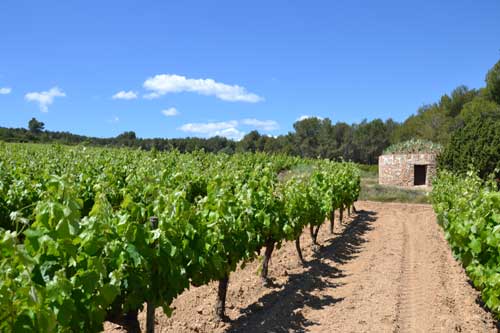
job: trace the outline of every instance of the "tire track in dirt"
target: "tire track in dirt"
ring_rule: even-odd
[[[400,270],[398,278],[398,297],[396,305],[395,331],[409,331],[411,327],[408,322],[412,315],[411,310],[411,302],[409,302],[408,281],[409,264],[408,261],[410,253],[407,226],[403,221],[402,225],[403,231],[400,266]]]
[[[397,214],[401,228],[403,242],[401,252],[401,267],[398,279],[398,296],[396,306],[396,318],[393,332],[487,332],[496,331],[491,315],[487,313],[476,304],[478,293],[468,285],[466,276],[462,268],[453,258],[441,231],[433,218],[428,217],[432,207],[406,205],[398,210]]]
[[[429,295],[425,294],[428,287],[426,278],[429,274],[425,268],[425,252],[420,235],[413,230],[414,224],[416,222],[403,216],[400,222],[402,227],[403,239],[403,244],[401,254],[399,285],[398,300],[396,306],[395,332],[407,332],[428,331],[426,325],[428,317],[427,318],[426,303],[429,299]],[[412,230],[412,235],[408,229]]]

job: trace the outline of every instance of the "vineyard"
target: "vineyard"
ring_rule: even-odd
[[[149,326],[154,320],[153,308],[162,306],[165,313],[171,313],[170,305],[174,298],[190,287],[218,281],[217,315],[224,320],[229,273],[263,255],[260,273],[263,284],[267,282],[270,259],[274,250],[287,241],[294,241],[298,258],[302,261],[300,237],[305,227],[309,231],[313,246],[317,246],[318,233],[323,223],[329,219],[332,232],[335,210],[351,209],[360,192],[360,175],[354,164],[296,158],[278,155],[254,154],[217,155],[199,152],[189,154],[149,152],[135,150],[8,144],[1,144],[0,149],[0,306],[0,331],[87,332],[101,332],[104,320],[121,321],[133,329],[138,327],[137,313],[147,303]]]
[[[119,1],[0,1],[0,246],[0,333],[304,333],[355,332],[402,333],[411,332],[500,333],[500,25],[500,0],[470,1],[315,1]]]
[[[474,284],[482,293],[482,298],[487,307],[500,316],[500,196],[498,191],[498,185],[493,180],[485,184],[479,177],[471,173],[465,179],[448,172],[442,172],[440,176],[434,183],[432,200],[440,225],[444,228],[446,237],[450,244],[455,254],[465,267]]]

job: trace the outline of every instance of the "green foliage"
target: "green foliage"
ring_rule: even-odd
[[[0,146],[0,306],[0,331],[81,332],[97,332],[102,330],[102,323],[109,314],[118,314],[141,308],[147,299],[168,311],[171,301],[191,285],[201,285],[213,280],[218,280],[235,270],[238,264],[255,259],[258,250],[270,240],[277,243],[297,238],[306,224],[321,225],[331,210],[354,202],[359,194],[359,173],[353,164],[301,159],[279,155],[254,154],[216,155],[199,152],[189,154],[102,149],[80,147],[4,144]],[[278,174],[298,165],[307,166],[308,173],[293,173],[284,180]],[[159,217],[158,229],[152,230],[148,222],[151,216]]]
[[[500,61],[498,61],[493,67],[493,68],[488,71],[486,78],[486,87],[487,93],[490,99],[498,104],[500,104]]]
[[[375,119],[371,121],[364,120],[358,124],[349,125],[341,122],[333,124],[329,118],[321,119],[312,117],[301,120],[294,123],[295,132],[290,139],[293,140],[292,153],[300,156],[313,158],[315,157],[326,158],[334,160],[350,160],[358,163],[369,164],[376,164],[379,156],[385,148],[389,145],[393,132],[399,125],[390,119],[386,120],[385,122],[380,119]]]
[[[489,112],[475,112],[474,107],[476,103],[470,105],[464,112],[464,123],[462,127],[455,131],[449,143],[445,148],[438,160],[440,168],[444,168],[456,172],[465,173],[472,167],[479,172],[480,177],[485,178],[500,167],[500,106]],[[484,107],[485,102],[480,102]],[[497,170],[497,178],[500,174]]]
[[[477,176],[469,173],[467,177],[463,178],[448,172],[442,172],[433,184],[432,201],[440,224],[443,228],[454,253],[462,262],[476,287],[481,290],[483,302],[500,318],[500,193],[494,181],[485,183]]]
[[[450,134],[455,128],[455,119],[460,113],[463,107],[477,96],[479,92],[473,89],[471,90],[464,86],[459,86],[449,95],[446,94],[442,96],[439,102],[424,106],[419,109],[416,115],[410,116],[400,127],[395,130],[393,140],[395,142],[401,142],[413,139],[420,139],[445,145],[448,142]]]
[[[35,118],[33,118],[29,121],[28,126],[29,130],[34,133],[40,133],[44,128],[44,123],[39,121]]]
[[[441,109],[444,111],[447,117],[453,118],[460,114],[462,109],[467,103],[471,101],[478,95],[478,91],[473,89],[471,90],[464,86],[459,86],[452,91],[451,96],[446,95],[442,96],[439,104]]]
[[[379,119],[376,119],[370,122],[363,121],[358,125],[357,124],[353,139],[354,154],[352,160],[360,163],[369,164],[377,164],[379,155],[381,155],[383,151],[390,143],[392,132],[397,125],[391,120],[389,120],[385,123]]]
[[[477,115],[484,113],[492,113],[499,112],[500,108],[498,104],[492,101],[482,97],[476,97],[472,101],[465,104],[461,112],[457,118],[457,126],[458,128],[463,126],[465,122],[473,119]]]
[[[417,139],[410,140],[395,144],[388,147],[384,152],[384,154],[408,154],[427,153],[431,153],[438,154],[442,151],[442,147],[440,144],[436,144],[430,141]]]

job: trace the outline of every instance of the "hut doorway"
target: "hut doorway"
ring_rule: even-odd
[[[414,165],[414,184],[415,186],[422,185],[426,185],[426,179],[427,169],[427,165]]]

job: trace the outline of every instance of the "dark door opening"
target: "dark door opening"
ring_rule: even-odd
[[[414,165],[414,185],[426,185],[426,177],[427,165]]]

